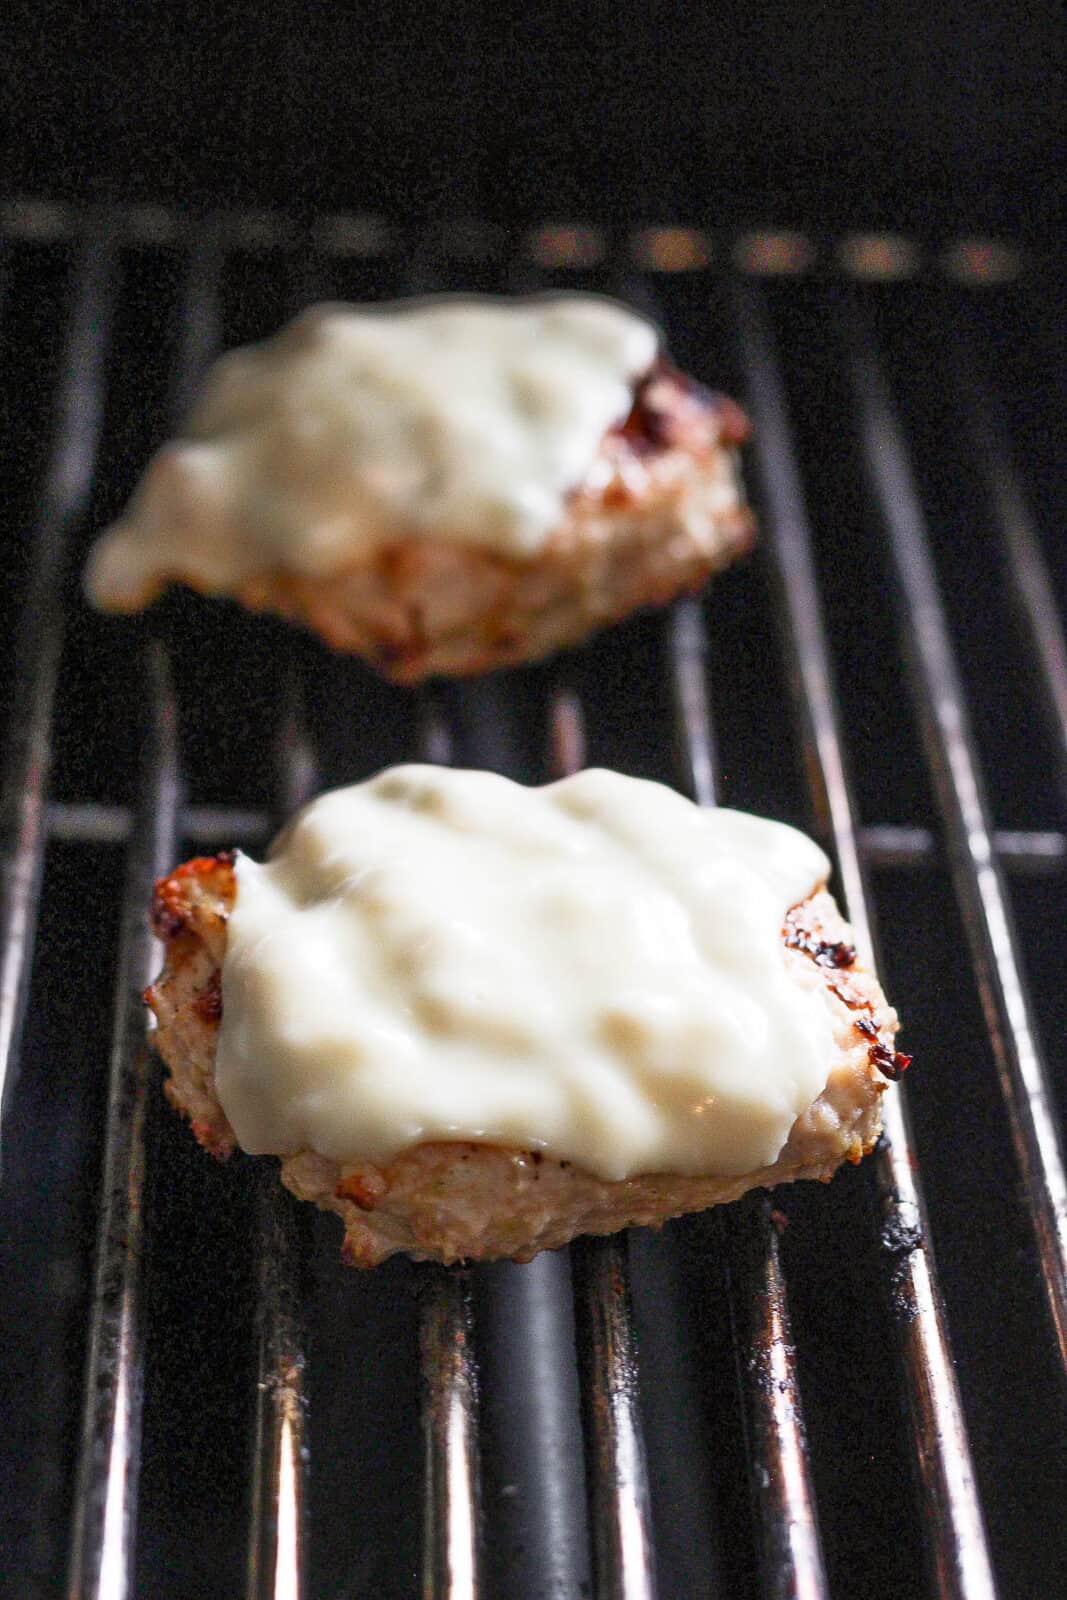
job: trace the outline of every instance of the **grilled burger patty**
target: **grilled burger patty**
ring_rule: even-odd
[[[280,1178],[293,1193],[339,1215],[344,1227],[343,1256],[355,1266],[372,1266],[397,1252],[446,1262],[503,1257],[526,1261],[542,1249],[559,1247],[582,1233],[608,1233],[633,1225],[658,1225],[675,1216],[735,1199],[748,1190],[805,1177],[828,1181],[842,1161],[859,1162],[880,1133],[880,1100],[889,1080],[898,1077],[909,1059],[893,1051],[897,1020],[876,978],[857,958],[850,931],[829,894],[821,888],[789,911],[782,931],[783,961],[800,976],[816,971],[831,1019],[835,1053],[824,1089],[795,1122],[774,1164],[735,1177],[683,1176],[657,1172],[609,1182],[547,1153],[466,1141],[417,1142],[383,1165],[357,1160],[338,1164],[308,1149],[281,1159]],[[222,1011],[221,968],[227,945],[227,919],[235,897],[233,857],[222,855],[190,860],[157,883],[152,912],[153,926],[167,949],[164,969],[145,995],[157,1021],[154,1041],[168,1068],[166,1091],[170,1102],[188,1118],[198,1142],[220,1158],[230,1155],[237,1141],[217,1097],[213,1067]]]

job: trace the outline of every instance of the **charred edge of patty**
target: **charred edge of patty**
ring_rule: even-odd
[[[636,455],[644,456],[673,449],[708,448],[708,424],[714,419],[717,426],[716,446],[736,449],[750,438],[751,426],[747,415],[738,404],[723,394],[711,390],[683,372],[665,355],[660,354],[646,373],[634,383],[632,406],[626,418],[608,431],[608,437],[623,438]]]
[[[848,982],[847,973],[856,965],[856,948],[848,942],[823,939],[806,926],[803,904],[793,907],[787,914],[783,932],[786,946],[803,954],[828,973],[827,985],[847,1008],[863,1013],[856,1018],[854,1026],[868,1042],[868,1059],[870,1066],[892,1081],[898,1081],[912,1062],[912,1056],[889,1048],[882,1041],[870,998],[860,992]]]
[[[235,850],[228,850],[209,857],[195,857],[181,864],[156,882],[150,907],[149,918],[152,931],[166,944],[191,930],[191,915],[199,898],[208,893],[216,894],[228,910],[232,905],[235,893]],[[196,891],[191,898],[190,890]]]

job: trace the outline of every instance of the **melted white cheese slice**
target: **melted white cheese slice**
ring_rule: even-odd
[[[653,365],[659,343],[654,327],[619,304],[591,295],[516,300],[444,298],[367,307],[332,305],[311,308],[271,340],[227,355],[216,364],[180,438],[158,452],[123,517],[96,545],[85,579],[91,599],[107,609],[134,606],[163,581],[185,577],[208,591],[226,591],[265,571],[281,568],[312,576],[329,575],[391,541],[431,536],[522,558],[537,554],[563,516],[566,498],[588,475],[606,430],[628,415],[635,381]]]
[[[219,1098],[243,1148],[253,1153],[313,1150],[337,1161],[385,1161],[418,1140],[472,1139],[546,1152],[611,1180],[648,1172],[732,1175],[775,1161],[795,1119],[822,1092],[833,1058],[830,1014],[817,970],[787,968],[782,935],[785,913],[825,879],[829,863],[812,841],[783,825],[728,810],[703,810],[663,786],[594,769],[543,788],[526,788],[489,773],[410,766],[315,800],[284,832],[266,866],[239,855],[222,980],[223,1018],[215,1071]]]

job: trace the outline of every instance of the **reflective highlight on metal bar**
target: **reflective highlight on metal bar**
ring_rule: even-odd
[[[477,1577],[478,1514],[477,1390],[472,1348],[472,1322],[469,1278],[465,1270],[427,1265],[421,1269],[419,1332],[421,1375],[421,1409],[424,1451],[423,1600],[476,1600],[479,1591]]]
[[[132,1592],[143,1373],[143,1341],[141,1265],[145,1160],[144,1147],[148,1062],[141,991],[159,969],[159,947],[147,925],[146,913],[153,881],[172,865],[177,847],[180,785],[177,750],[177,712],[161,647],[153,645],[148,658],[149,722],[145,744],[141,800],[126,869],[120,951],[115,990],[115,1027],[109,1070],[102,1194],[90,1325],[83,1420],[76,1479],[68,1594],[71,1600],[122,1600]]]
[[[740,1227],[731,1229],[731,1314],[739,1344],[753,1495],[758,1516],[761,1571],[764,1592],[778,1600],[823,1600],[827,1587],[814,1496],[807,1464],[807,1445],[785,1286],[768,1199],[749,1205]],[[685,789],[703,806],[714,806],[717,796],[717,762],[707,682],[706,637],[699,601],[685,599],[674,606],[670,622],[672,675]]]
[[[637,1354],[630,1300],[627,1248],[624,1236],[614,1235],[604,1238],[582,1238],[571,1248],[576,1286],[575,1309],[587,1450],[587,1475],[597,1594],[603,1600],[653,1600],[656,1593],[647,1464],[640,1418]]]
[[[921,507],[902,432],[869,332],[855,304],[846,306],[845,330],[865,464],[879,503],[908,623],[900,625],[939,804],[944,819],[955,886],[972,952],[982,1004],[1037,1241],[1046,1296],[1062,1360],[1067,1364],[1067,1177],[1052,1098],[1026,991],[1005,888],[993,849],[991,827],[969,715],[941,601]]]
[[[828,1590],[807,1454],[807,1445],[786,1291],[769,1196],[759,1196],[730,1220],[731,1310],[745,1399],[746,1434],[751,1466],[751,1485],[757,1511],[761,1593],[770,1600],[826,1600]]]
[[[248,1547],[247,1600],[299,1600],[304,1591],[306,1441],[305,1359],[300,1289],[300,1240],[293,1200],[282,1187],[272,1163],[259,1165],[255,1231],[258,1300],[257,1321],[257,1379],[252,1460],[251,1511]]]
[[[884,1137],[875,1157],[892,1313],[901,1351],[930,1528],[932,1557],[938,1593],[947,1600],[989,1600],[995,1591],[971,1455],[937,1280],[907,1109],[905,1085],[899,1085],[883,1102]],[[771,329],[757,288],[737,284],[734,301],[748,400],[756,431],[756,457],[765,511],[765,535],[774,563],[799,694],[798,705],[817,810],[832,835],[847,906],[860,950],[873,954],[873,935],[860,854],[861,846],[845,764],[829,650],[788,409]]]
[[[104,397],[104,362],[110,326],[113,253],[110,244],[94,241],[87,246],[78,268],[78,283],[65,350],[58,401],[55,444],[46,473],[32,543],[32,566],[15,652],[12,704],[15,709],[8,733],[0,811],[0,1112],[17,1069],[21,1029],[29,986],[45,841],[45,805],[52,750],[51,724],[64,632],[62,596],[71,528],[86,507],[102,424]]]

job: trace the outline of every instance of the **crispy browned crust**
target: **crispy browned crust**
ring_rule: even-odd
[[[609,1233],[633,1224],[657,1226],[669,1218],[737,1198],[749,1189],[807,1177],[828,1181],[842,1161],[859,1162],[880,1133],[880,1099],[890,1078],[899,1077],[909,1060],[894,1051],[897,1016],[887,1004],[876,977],[858,961],[847,926],[828,893],[822,889],[790,911],[783,933],[784,955],[802,982],[822,982],[832,1016],[837,1054],[824,1090],[795,1124],[775,1164],[739,1177],[686,1177],[658,1172],[612,1183],[542,1153],[469,1142],[427,1142],[410,1147],[382,1167],[361,1160],[340,1165],[308,1151],[281,1160],[281,1179],[294,1193],[338,1214],[344,1223],[344,1257],[354,1265],[371,1266],[399,1251],[437,1260],[504,1257],[524,1260],[584,1233]],[[226,921],[235,893],[232,856],[188,861],[157,884],[152,910],[153,927],[166,946],[165,969],[144,995],[156,1017],[155,1044],[170,1070],[165,1089],[172,1104],[187,1117],[200,1144],[220,1157],[231,1153],[237,1141],[214,1092],[214,1056],[221,1012],[220,968],[226,945]]]
[[[736,489],[735,451],[750,431],[744,413],[730,399],[709,393],[661,360],[636,388],[633,409],[623,424],[607,433],[585,483],[574,490],[563,522],[537,557],[518,561],[479,547],[411,534],[322,579],[273,568],[241,584],[234,596],[250,609],[275,611],[314,630],[338,651],[361,654],[393,681],[410,684],[434,674],[463,675],[537,659],[639,609],[665,603],[680,593],[698,589],[710,574],[750,546],[755,522]],[[163,574],[136,602],[146,605],[172,580],[198,587],[190,574]]]

